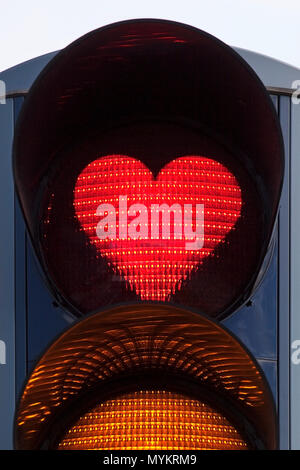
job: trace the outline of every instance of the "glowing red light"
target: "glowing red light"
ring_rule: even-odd
[[[74,207],[81,226],[99,254],[104,257],[116,273],[127,281],[129,288],[137,293],[142,300],[166,301],[176,290],[180,290],[183,281],[190,279],[191,273],[198,268],[206,256],[214,256],[214,250],[217,245],[224,242],[226,236],[233,228],[240,216],[242,203],[241,189],[235,177],[219,162],[200,156],[187,156],[175,159],[166,165],[155,178],[147,167],[140,161],[130,157],[121,155],[108,155],[92,162],[82,171],[77,180],[74,192]],[[202,229],[203,238],[197,240],[197,229]],[[163,207],[163,212],[157,210]]]

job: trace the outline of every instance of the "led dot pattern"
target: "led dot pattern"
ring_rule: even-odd
[[[181,289],[182,283],[189,280],[193,271],[197,269],[206,257],[213,256],[215,247],[219,244],[225,242],[225,237],[234,227],[241,213],[242,201],[241,190],[235,176],[220,163],[210,158],[199,156],[189,156],[177,158],[166,165],[155,179],[149,169],[140,161],[124,155],[109,155],[101,157],[87,165],[78,177],[74,191],[74,206],[77,217],[90,242],[96,247],[99,255],[105,258],[115,273],[125,279],[130,290],[135,292],[142,300],[167,301],[173,293]],[[96,215],[97,209],[101,204],[110,204],[116,210],[112,218],[107,219],[107,237],[100,239],[97,233],[97,225],[102,218]],[[130,227],[142,212],[136,212],[130,216],[127,210],[134,204],[143,204],[146,208],[134,233],[130,232]],[[197,229],[197,222],[199,227],[202,223],[203,233],[202,244],[189,245]],[[120,196],[127,198],[126,207],[118,204]],[[164,214],[157,208],[166,205]],[[204,205],[202,220],[200,204]],[[110,211],[101,214],[106,216]]]
[[[105,401],[83,415],[66,433],[58,445],[58,450],[172,450],[246,450],[248,446],[235,427],[221,414],[208,405],[198,400],[192,399],[185,395],[168,391],[152,390],[150,391],[140,391],[124,394],[114,399]]]

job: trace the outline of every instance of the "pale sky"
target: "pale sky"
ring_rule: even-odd
[[[0,71],[27,60],[64,47],[74,40],[86,33],[101,26],[117,21],[136,18],[158,18],[175,20],[195,26],[214,35],[228,44],[264,54],[300,68],[300,35],[299,0],[146,0],[46,0],[0,0]]]

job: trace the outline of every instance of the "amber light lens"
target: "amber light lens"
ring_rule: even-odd
[[[79,418],[75,425],[70,428],[59,443],[58,450],[152,450],[245,450],[249,447],[236,428],[220,413],[208,405],[185,395],[167,391],[155,391],[140,391],[124,394],[114,399],[101,403]]]
[[[220,325],[201,315],[163,304],[144,304],[140,303],[108,309],[78,322],[69,329],[49,347],[34,369],[26,385],[19,404],[16,419],[16,448],[22,450],[40,449],[49,446],[56,447],[62,436],[76,420],[97,405],[113,411],[111,401],[122,394],[140,390],[158,390],[173,391],[189,395],[182,398],[189,401],[202,399],[218,410],[225,410],[225,416],[240,428],[240,423],[252,448],[263,448],[274,449],[276,445],[276,418],[272,395],[258,366],[240,344]],[[169,422],[174,402],[166,400],[164,405],[153,405],[153,416],[158,417],[156,409],[166,414],[164,424]],[[130,404],[131,414],[126,415],[126,427],[137,408]],[[135,403],[140,402],[139,410],[147,410],[139,396]],[[191,420],[180,418],[179,426]],[[155,395],[154,403],[161,398]],[[121,408],[115,404],[116,412]],[[213,397],[211,391],[216,395],[216,402]],[[202,421],[197,418],[196,424]],[[109,426],[109,437],[112,432]],[[107,425],[112,422],[108,418]],[[163,435],[171,435],[169,431]]]

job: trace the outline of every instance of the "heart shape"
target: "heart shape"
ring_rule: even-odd
[[[203,156],[186,156],[175,159],[163,167],[156,178],[146,166],[140,161],[124,155],[106,155],[88,164],[78,177],[74,191],[74,208],[82,229],[96,248],[100,256],[105,258],[116,274],[126,280],[131,289],[143,300],[166,301],[176,290],[180,290],[183,281],[190,279],[191,273],[199,268],[205,257],[212,255],[216,246],[220,243],[224,243],[226,235],[233,229],[241,213],[242,199],[241,190],[237,181],[233,174],[219,162]]]

